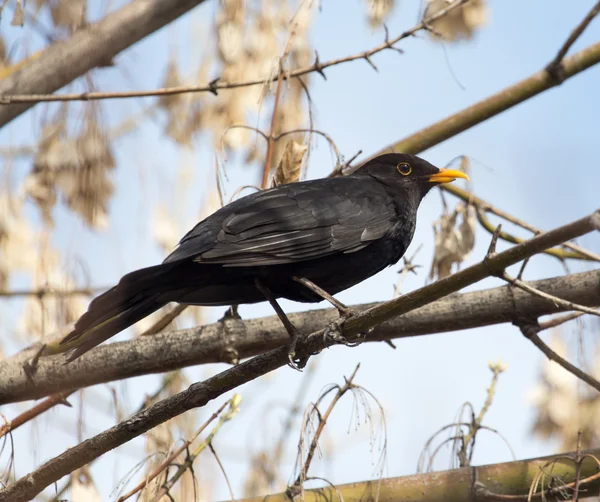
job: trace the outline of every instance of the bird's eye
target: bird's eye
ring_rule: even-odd
[[[410,175],[412,171],[412,167],[408,163],[404,162],[400,162],[396,167],[397,170],[401,175],[406,176]]]

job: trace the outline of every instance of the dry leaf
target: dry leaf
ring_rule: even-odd
[[[90,115],[83,133],[78,138],[65,138],[65,124],[60,120],[48,125],[44,128],[38,150],[35,155],[33,168],[24,183],[25,193],[34,200],[40,209],[47,224],[52,223],[51,212],[60,193],[69,208],[81,216],[90,227],[98,229],[106,227],[108,202],[113,192],[113,185],[107,174],[113,170],[115,165],[108,140]]]
[[[0,190],[0,290],[7,290],[10,273],[21,271],[29,272],[34,271],[37,257],[36,248],[39,238],[32,228],[23,211],[23,202]]]
[[[182,81],[180,76],[179,71],[175,57],[171,54],[161,86],[162,88],[178,87],[182,85]],[[183,95],[181,94],[177,94],[175,95],[168,95],[160,96],[158,100],[159,106],[170,112],[180,102]]]
[[[101,497],[92,479],[88,469],[84,468],[76,471],[72,474],[72,479],[70,491],[71,491],[71,502],[101,502]]]
[[[456,205],[455,211],[451,214],[446,212],[434,223],[435,245],[434,255],[429,278],[433,280],[436,276],[440,279],[450,275],[453,264],[459,264],[467,258],[474,247],[475,239],[475,229],[476,225],[475,210],[471,205],[466,205],[462,202]],[[461,216],[461,223],[457,226],[458,216]]]
[[[387,17],[391,14],[395,6],[395,0],[365,0],[367,6],[369,23],[372,28],[375,28],[382,25]]]
[[[36,261],[32,289],[37,290],[44,289],[53,291],[53,294],[38,298],[30,295],[25,302],[24,311],[18,323],[17,332],[23,339],[34,340],[43,340],[56,334],[64,332],[64,328],[78,319],[80,315],[84,313],[90,300],[84,295],[59,295],[60,291],[67,291],[77,288],[72,278],[60,267],[59,253],[52,249],[44,249],[43,258]]]
[[[17,0],[14,8],[13,17],[11,21],[11,25],[14,26],[21,26],[21,28],[24,24],[24,12],[22,4],[22,0]]]
[[[281,160],[275,172],[273,179],[273,186],[281,185],[298,181],[304,156],[309,146],[297,142],[293,140],[289,140],[286,144]]]
[[[49,2],[51,15],[53,22],[56,27],[61,27],[66,28],[71,31],[74,31],[78,28],[84,25],[86,17],[86,4],[87,0],[54,0]]]
[[[441,35],[443,40],[449,41],[470,40],[476,29],[486,24],[489,16],[488,9],[485,0],[471,0],[471,1],[454,9],[445,15],[431,23],[432,28],[438,33],[430,33],[435,40],[439,40]],[[443,9],[447,8],[449,4],[446,0],[429,0],[423,16],[424,19],[433,15]]]

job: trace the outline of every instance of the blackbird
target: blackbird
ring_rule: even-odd
[[[458,178],[469,179],[462,171],[438,168],[417,156],[395,153],[382,155],[368,161],[353,173],[346,176],[285,184],[240,198],[223,207],[199,223],[183,237],[177,247],[161,264],[133,271],[122,277],[118,284],[94,299],[71,331],[59,343],[67,350],[71,350],[70,361],[169,303],[209,306],[248,304],[269,300],[294,340],[298,334],[277,303],[277,297],[300,302],[318,302],[326,298],[343,313],[348,311],[332,296],[372,276],[401,258],[410,244],[415,230],[417,210],[422,199],[435,184],[451,182]]]

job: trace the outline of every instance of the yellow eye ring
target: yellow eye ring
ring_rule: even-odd
[[[401,175],[406,176],[410,175],[412,171],[412,167],[408,163],[404,162],[400,162],[396,167],[397,170]]]

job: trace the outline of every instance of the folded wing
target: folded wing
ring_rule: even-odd
[[[321,180],[287,185],[250,195],[218,211],[200,223],[183,238],[178,247],[164,262],[168,262],[189,259],[202,263],[220,264],[224,266],[266,266],[314,259],[337,253],[351,253],[364,248],[371,242],[384,236],[394,224],[396,216],[395,208],[379,184],[368,179],[342,178]]]

